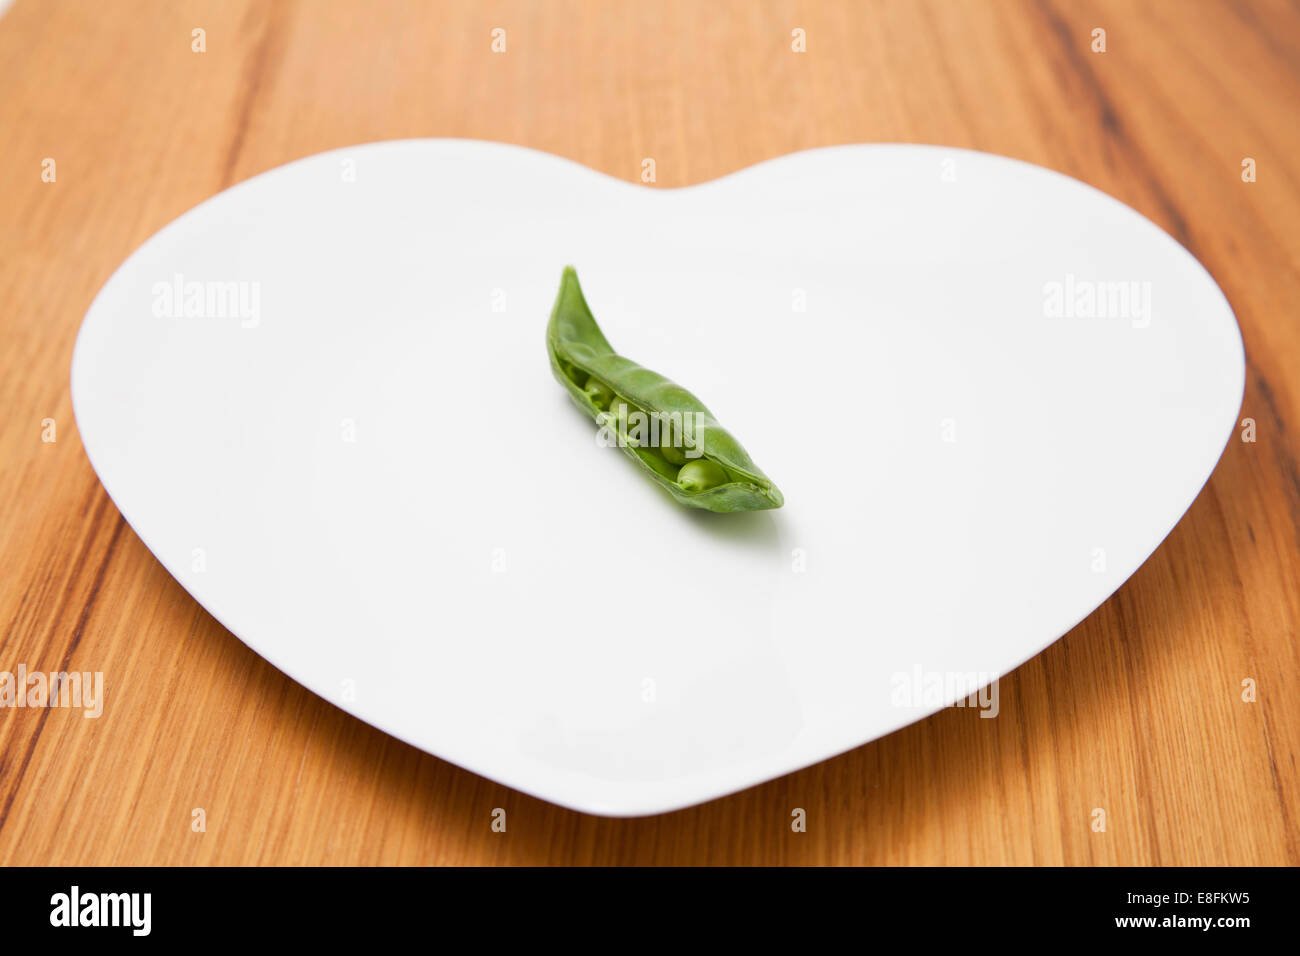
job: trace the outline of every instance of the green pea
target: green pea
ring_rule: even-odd
[[[692,438],[690,445],[660,437],[660,447],[649,446],[648,438],[644,446],[625,441],[619,447],[680,504],[724,513],[780,508],[784,496],[730,433],[723,429],[699,399],[670,380],[616,353],[593,317],[572,267],[566,267],[547,328],[547,347],[554,376],[590,414],[595,405],[594,417],[630,438],[631,418],[636,412],[658,419],[661,427],[665,419],[691,423],[684,429]],[[700,492],[715,488],[715,493],[701,497]],[[636,424],[650,427],[638,414]]]
[[[604,383],[600,381],[593,376],[589,376],[585,381],[584,392],[597,408],[604,410],[608,409],[611,401],[614,397],[614,392]]]
[[[677,477],[677,484],[689,494],[696,494],[725,484],[728,479],[725,471],[716,463],[707,459],[701,458],[689,462],[682,466]]]

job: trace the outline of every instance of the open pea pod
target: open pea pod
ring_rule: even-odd
[[[670,380],[617,354],[604,336],[586,303],[574,268],[566,267],[548,326],[547,343],[552,371],[578,404],[600,424],[610,442],[618,445],[678,502],[686,506],[724,513],[780,508],[784,497],[731,434],[721,427],[699,399]]]

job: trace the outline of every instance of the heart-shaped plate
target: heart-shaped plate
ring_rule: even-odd
[[[1231,309],[1210,275],[1176,241],[1129,207],[1069,177],[1000,156],[914,145],[842,146],[789,155],[698,186],[669,191],[618,181],[561,158],[509,145],[418,139],[358,146],[296,161],[228,189],[157,232],[110,278],[86,314],[71,363],[78,428],[93,466],[133,530],[192,595],[238,637],[288,675],[356,716],[418,747],[522,791],[586,812],[624,816],[669,811],[747,787],[873,740],[977,691],[1054,642],[1113,593],[1158,546],[1203,487],[1234,428],[1245,380],[1242,341]],[[597,445],[596,429],[550,376],[544,331],[564,265],[572,263],[613,347],[697,393],[786,495],[782,510],[723,516],[680,508],[618,451]],[[995,683],[970,699],[986,717],[998,709]]]

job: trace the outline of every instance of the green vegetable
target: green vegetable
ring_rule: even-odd
[[[616,354],[592,316],[573,268],[566,266],[547,330],[548,353],[553,373],[578,404],[619,439],[619,446],[677,501],[688,506],[724,513],[780,508],[784,496],[750,458],[738,441],[717,423],[710,412],[695,396],[662,376]]]
[[[632,415],[640,410],[635,404],[621,396],[616,396],[612,401],[609,411],[614,415],[615,421],[616,434],[625,442],[637,444],[646,444],[630,433],[634,432],[636,425],[632,420]]]
[[[589,376],[585,384],[585,393],[595,406],[600,410],[608,409],[614,397],[613,391],[606,385],[595,378]]]
[[[698,493],[722,485],[728,481],[728,477],[725,471],[716,463],[707,459],[698,459],[687,463],[680,468],[677,478],[677,483],[689,493]]]
[[[678,466],[685,464],[687,460],[684,451],[680,446],[671,444],[667,440],[660,446],[660,450],[665,459],[671,463]]]

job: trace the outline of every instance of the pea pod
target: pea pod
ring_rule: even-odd
[[[739,442],[718,424],[706,407],[691,393],[658,374],[616,354],[591,314],[573,267],[566,267],[548,326],[547,343],[552,372],[577,403],[616,438],[618,445],[678,502],[687,506],[725,513],[780,508],[784,496],[751,459]]]

